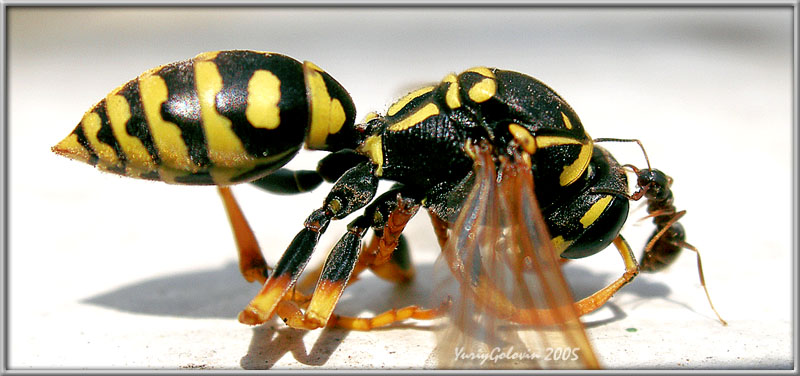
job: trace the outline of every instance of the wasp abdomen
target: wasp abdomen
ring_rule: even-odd
[[[336,81],[311,63],[302,63],[284,55],[252,51],[216,51],[200,54],[192,59],[152,69],[113,91],[86,113],[74,131],[52,149],[57,153],[95,165],[104,170],[128,176],[163,181],[170,183],[224,185],[257,179],[266,175],[288,162],[305,143],[311,148],[325,149],[327,136],[352,123],[355,116],[352,100]]]

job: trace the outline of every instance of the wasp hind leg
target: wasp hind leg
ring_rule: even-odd
[[[217,187],[232,227],[237,246],[240,272],[248,282],[252,282],[257,281],[262,284],[266,282],[270,269],[265,260],[252,230],[242,212],[241,209],[229,187]]]

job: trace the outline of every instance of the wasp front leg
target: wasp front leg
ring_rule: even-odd
[[[306,220],[303,228],[295,237],[278,262],[273,273],[268,279],[259,293],[239,315],[239,321],[246,324],[255,325],[263,323],[272,316],[279,302],[283,300],[288,290],[294,286],[300,274],[309,260],[321,234],[326,230],[330,220],[343,218],[370,202],[374,196],[378,185],[378,178],[374,175],[375,165],[369,162],[365,162],[350,169],[337,181],[324,201],[323,206],[313,212]]]
[[[320,272],[315,290],[305,312],[295,301],[285,300],[278,304],[277,312],[288,325],[296,328],[313,329],[327,325],[331,319],[332,313],[348,282],[368,266],[385,278],[398,281],[409,279],[412,272],[408,264],[392,256],[399,243],[400,234],[408,221],[417,211],[420,205],[415,199],[403,197],[401,188],[396,188],[383,194],[358,217],[348,225],[348,231],[339,241],[329,255]],[[373,319],[362,319],[334,316],[333,322],[351,329],[364,330],[412,317],[424,318],[429,312],[416,306],[395,310],[391,310]],[[370,226],[376,230],[376,238],[372,241],[373,246],[361,251],[361,240]]]

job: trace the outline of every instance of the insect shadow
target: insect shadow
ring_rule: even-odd
[[[231,262],[217,268],[190,272],[145,280],[85,299],[81,302],[121,311],[162,316],[172,316],[192,318],[215,318],[235,320],[239,312],[260,289],[260,285],[247,283],[240,275],[237,263]],[[253,328],[253,336],[247,354],[243,355],[240,364],[245,369],[269,369],[289,352],[296,361],[307,365],[323,366],[347,336],[349,331],[337,328],[324,328],[311,349],[307,349],[302,338],[310,332],[287,327],[276,318],[267,323]],[[415,265],[417,277],[407,284],[396,285],[382,280],[369,273],[364,273],[359,280],[348,287],[336,308],[336,313],[343,315],[359,315],[365,312],[379,313],[389,309],[415,304],[424,306],[432,304],[430,296],[434,288],[429,282],[434,269],[434,263],[421,263]],[[565,266],[565,273],[577,298],[588,296],[609,281],[619,276],[609,271],[595,271],[583,266],[570,263]],[[633,294],[640,297],[667,297],[671,290],[667,285],[640,277],[621,290],[618,294]],[[586,327],[595,327],[626,318],[624,311],[611,302],[604,307],[612,311],[612,317],[600,320],[589,320]],[[403,321],[386,328],[378,328],[373,331],[390,330],[399,328],[415,330],[433,330],[434,326]]]

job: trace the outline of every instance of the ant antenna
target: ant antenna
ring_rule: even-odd
[[[611,138],[597,138],[592,141],[596,143],[599,142],[634,142],[638,144],[642,151],[644,155],[648,169],[651,169],[650,163],[645,149],[642,143],[637,139],[633,139]]]

